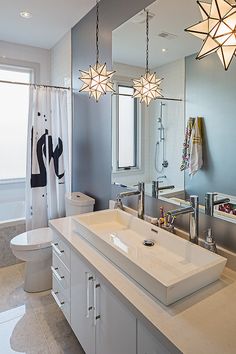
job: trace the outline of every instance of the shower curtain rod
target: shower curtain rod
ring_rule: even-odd
[[[59,89],[70,90],[70,88],[68,87],[64,87],[48,85],[34,84],[31,83],[17,82],[10,81],[0,80],[0,83],[10,84],[21,85],[29,86],[42,87],[46,87]]]
[[[174,98],[163,97],[160,97],[155,99],[156,100],[160,100],[175,101],[181,102],[183,101],[182,99]],[[133,95],[128,94],[124,94],[115,93],[111,94],[117,96],[121,96],[132,97],[133,99]]]

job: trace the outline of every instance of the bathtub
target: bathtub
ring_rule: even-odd
[[[0,203],[0,226],[8,224],[12,224],[22,222],[22,224],[25,220],[25,202],[23,201],[17,201],[15,202],[8,202]]]
[[[25,232],[25,205],[24,201],[18,201],[16,202],[8,202],[0,203],[0,267],[9,266],[15,264],[19,262],[12,253],[10,246],[10,242],[12,238],[21,233]]]

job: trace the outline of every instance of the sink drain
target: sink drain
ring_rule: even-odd
[[[143,243],[144,246],[151,247],[155,245],[155,242],[152,240],[144,240]]]

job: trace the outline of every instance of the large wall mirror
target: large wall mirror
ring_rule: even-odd
[[[163,80],[161,87],[164,98],[155,100],[147,107],[132,97],[133,91],[133,79],[138,78],[145,73],[145,12],[140,12],[113,32],[113,66],[116,73],[114,78],[116,93],[112,98],[112,182],[131,188],[140,181],[145,182],[145,190],[148,195],[168,201],[180,206],[188,203],[189,195],[196,194],[200,199],[200,210],[216,217],[232,222],[236,222],[236,162],[234,154],[234,146],[236,130],[236,102],[235,98],[236,86],[236,61],[232,62],[229,70],[225,71],[217,55],[213,54],[200,61],[195,59],[202,45],[202,41],[183,30],[201,20],[200,12],[195,0],[178,0],[173,2],[170,10],[166,0],[158,0],[149,6],[150,47],[149,58],[150,68]],[[195,129],[201,137],[200,151],[191,152],[192,166],[185,162],[189,152],[185,148],[191,132],[191,139],[197,138],[192,133]],[[198,159],[202,152],[202,166],[196,168],[194,158]],[[221,204],[217,204],[220,199]]]

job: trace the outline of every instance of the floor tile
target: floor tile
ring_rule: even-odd
[[[18,317],[15,318],[0,324],[0,333],[1,353],[7,354],[10,353],[43,353],[42,350],[47,353],[50,353],[47,343],[41,328],[37,321],[36,317],[33,315],[29,315],[21,311],[21,316],[19,311],[18,313]]]
[[[24,264],[18,264],[10,267],[0,268],[0,354],[10,354],[14,353],[29,354],[85,354],[64,316],[53,299],[49,291],[31,294],[27,293],[23,290],[24,278]]]

